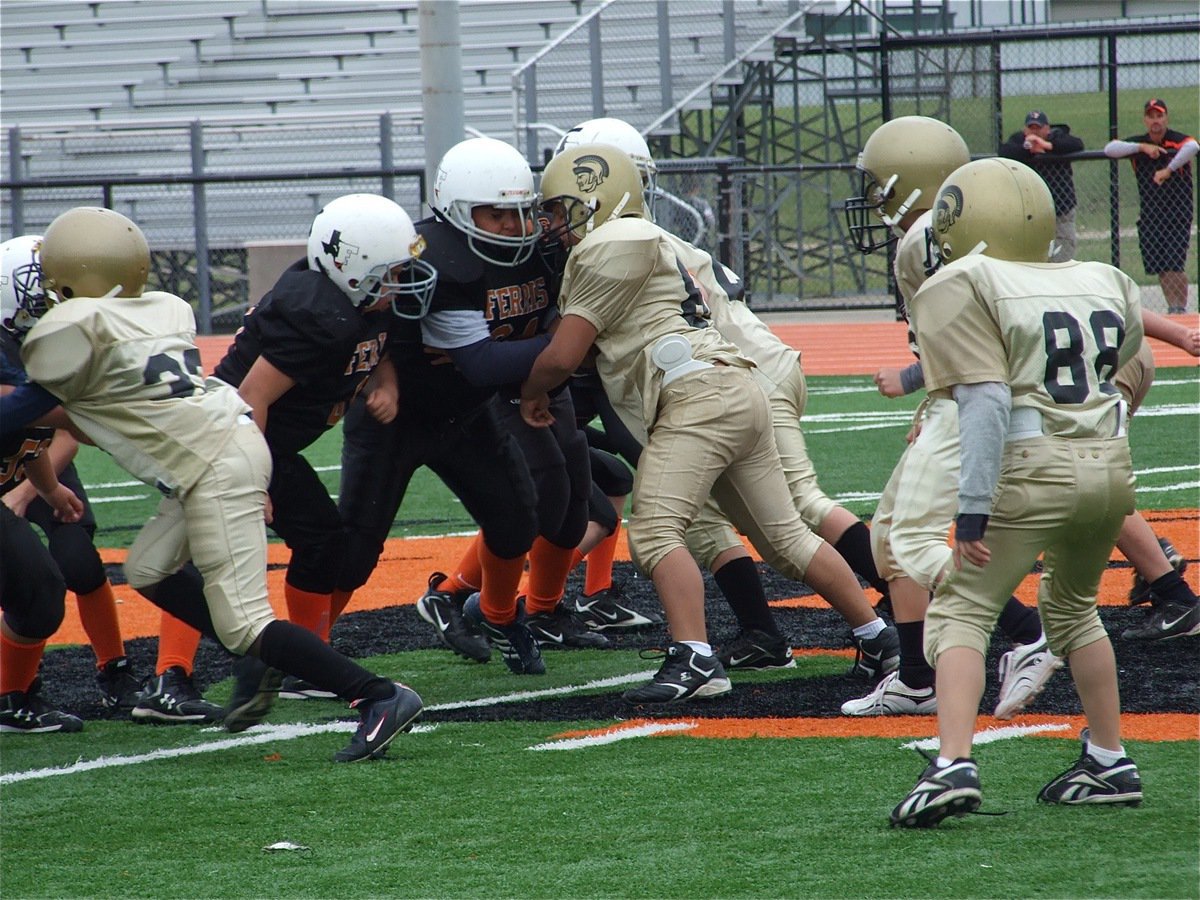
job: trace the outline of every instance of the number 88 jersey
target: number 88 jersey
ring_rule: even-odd
[[[168,494],[188,491],[220,454],[238,417],[251,411],[233,388],[215,379],[203,379],[195,341],[195,317],[188,303],[166,292],[148,292],[139,297],[77,298],[56,304],[31,328],[20,350],[29,378],[58,398],[77,426],[130,473]]]
[[[1113,266],[1095,262],[1040,263],[1014,262],[974,254],[947,265],[922,285],[910,307],[928,389],[946,396],[954,385],[1001,381],[1011,387],[1013,408],[1030,407],[1041,413],[1043,434],[1069,438],[1113,437],[1123,424],[1120,394],[1112,382],[1117,370],[1136,354],[1143,337],[1138,286]]]

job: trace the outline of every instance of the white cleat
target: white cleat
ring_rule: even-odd
[[[999,719],[1010,719],[1028,705],[1038,695],[1055,672],[1063,666],[1063,660],[1049,651],[1046,639],[1044,635],[1034,644],[1019,645],[1002,655],[999,663],[1000,693],[994,716]]]
[[[933,687],[921,689],[911,688],[900,680],[898,670],[886,675],[871,693],[861,698],[847,701],[841,707],[842,715],[860,717],[899,715],[915,715],[934,714],[937,710],[937,700]]]

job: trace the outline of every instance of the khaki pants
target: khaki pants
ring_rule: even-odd
[[[201,480],[183,497],[163,498],[156,513],[140,531],[129,551],[125,569],[127,579],[135,589],[152,585],[175,573],[190,559],[203,576],[206,602],[219,639],[232,652],[243,654],[275,616],[268,600],[266,579],[267,543],[264,509],[271,468],[269,449],[257,426],[247,418],[231,434],[219,458]]]
[[[991,552],[991,562],[982,569],[964,561],[962,570],[953,570],[938,588],[926,615],[924,656],[935,669],[939,655],[950,647],[971,647],[986,656],[990,636],[1002,608],[1042,553],[1048,583],[1039,610],[1051,651],[1062,657],[1107,635],[1096,611],[1096,592],[1124,518],[1134,510],[1134,482],[1127,438],[1080,440],[1040,437],[1010,442],[1005,449],[1002,470],[984,540]]]
[[[657,415],[635,474],[629,534],[631,553],[642,570],[649,575],[668,552],[686,545],[684,535],[711,493],[733,524],[749,538],[767,564],[800,581],[822,541],[801,520],[792,501],[771,430],[768,399],[747,369],[717,366],[682,376],[662,389]]]

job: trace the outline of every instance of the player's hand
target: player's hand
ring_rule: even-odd
[[[269,494],[267,494],[265,498],[264,513],[265,523],[268,525],[272,524],[273,520],[273,504]]]
[[[83,503],[71,489],[60,483],[53,492],[44,498],[53,509],[55,519],[65,523],[76,523],[83,517],[84,509]]]
[[[1200,356],[1200,329],[1189,329],[1183,348],[1192,356]]]
[[[874,382],[883,396],[893,398],[905,396],[901,378],[901,368],[886,367],[881,369],[874,375]]]
[[[26,480],[4,495],[0,499],[16,516],[24,518],[29,504],[36,495],[36,491],[30,483]]]
[[[1172,173],[1169,168],[1164,168],[1156,171],[1152,176],[1155,183],[1160,185],[1164,183],[1167,179],[1171,177]]]
[[[906,435],[906,442],[911,444],[917,440],[921,433],[923,422],[923,418],[922,420],[915,422],[910,428]]]
[[[442,349],[425,345],[423,349],[431,365],[437,366],[440,365],[453,365],[451,357]]]
[[[541,428],[548,427],[554,423],[555,419],[549,410],[550,401],[547,394],[543,394],[535,398],[529,399],[522,399],[520,406],[521,415],[525,422],[532,427],[537,427]]]
[[[982,540],[976,541],[965,541],[955,540],[954,559],[956,569],[961,570],[963,559],[980,568],[985,567],[990,560],[990,551]]]
[[[398,392],[393,385],[382,385],[370,391],[365,400],[366,409],[376,420],[383,424],[390,424],[398,414],[399,402]]]
[[[1162,147],[1156,144],[1148,142],[1139,144],[1142,153],[1146,155],[1151,159],[1157,159],[1163,151]]]

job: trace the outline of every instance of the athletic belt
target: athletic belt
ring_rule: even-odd
[[[1030,407],[1016,407],[1010,410],[1010,419],[1005,442],[1023,440],[1044,435],[1042,414],[1037,409]],[[1116,425],[1112,437],[1122,437],[1126,432],[1126,405],[1123,398],[1118,403],[1116,414]]]

